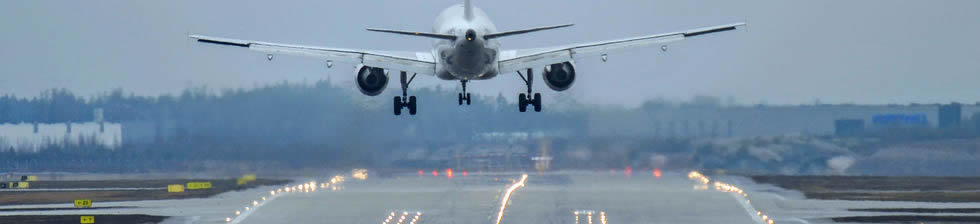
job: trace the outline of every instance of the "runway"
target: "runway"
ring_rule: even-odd
[[[553,174],[529,174],[525,186],[515,189],[499,223],[576,223],[576,216],[580,224],[593,223],[756,223],[731,194],[710,189],[696,189],[697,183],[681,173],[669,173],[659,178],[649,175],[613,175],[588,172],[570,172]],[[457,176],[453,178],[428,176],[402,176],[395,178],[375,178],[362,181],[346,181],[343,190],[321,190],[305,193],[285,194],[256,210],[240,223],[384,223],[409,223],[420,213],[416,223],[496,223],[502,199],[507,189],[520,179],[520,173],[510,174]],[[592,212],[592,222],[589,222],[588,212]]]
[[[831,218],[893,215],[898,216],[924,215],[920,212],[902,210],[883,212],[863,209],[896,209],[905,208],[950,209],[927,215],[974,216],[969,208],[980,208],[980,203],[945,203],[823,200],[805,199],[797,192],[754,182],[748,178],[737,176],[706,176],[696,172],[664,172],[661,178],[641,170],[628,175],[622,172],[565,171],[540,174],[530,172],[522,182],[522,173],[491,173],[449,176],[444,173],[434,176],[428,172],[421,174],[410,173],[386,177],[371,177],[364,180],[348,177],[340,181],[321,178],[298,179],[287,186],[262,187],[219,194],[210,198],[113,202],[96,202],[93,209],[71,209],[71,203],[54,204],[0,206],[0,216],[19,215],[94,215],[98,221],[99,215],[140,214],[170,217],[162,222],[172,224],[211,223],[215,224],[262,223],[354,223],[377,224],[479,223],[490,224],[504,223],[573,223],[584,224],[641,223],[836,223]]]

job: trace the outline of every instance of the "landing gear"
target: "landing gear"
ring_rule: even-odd
[[[534,106],[534,112],[540,112],[542,107],[541,102],[541,97],[540,93],[534,93],[532,98],[532,94],[533,74],[532,69],[528,69],[526,78],[518,70],[518,73],[527,86],[527,94],[523,93],[519,94],[519,100],[518,98],[519,108],[520,112],[527,112],[527,106],[532,105]]]
[[[402,92],[402,96],[395,96],[393,100],[393,111],[395,115],[401,115],[402,108],[407,107],[410,115],[415,115],[417,111],[417,103],[416,96],[407,96],[407,90],[408,86],[414,79],[416,74],[413,74],[409,80],[407,76],[407,73],[403,71],[400,75],[401,84]]]
[[[463,104],[465,100],[466,105],[470,105],[471,101],[470,94],[466,92],[466,82],[467,84],[468,80],[461,80],[462,89],[462,93],[459,93],[458,96],[458,101],[459,105],[463,105]]]
[[[527,97],[529,96],[524,93],[520,93],[522,94],[519,94],[519,111],[522,112],[526,112],[529,105],[534,106],[534,108],[533,108],[535,112],[540,112],[541,110],[541,98],[540,93],[534,93],[533,98],[529,98]]]

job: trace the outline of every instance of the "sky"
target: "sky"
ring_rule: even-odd
[[[649,99],[686,100],[698,95],[730,97],[743,104],[858,103],[862,104],[980,102],[980,12],[980,0],[909,1],[904,0],[820,1],[773,0],[637,1],[538,0],[474,0],[474,5],[486,11],[500,31],[575,22],[573,27],[504,38],[500,40],[503,49],[544,47],[669,32],[744,21],[749,23],[746,29],[688,39],[670,44],[666,53],[657,48],[634,49],[609,53],[609,61],[604,63],[597,58],[577,59],[577,81],[569,91],[555,92],[540,84],[535,87],[546,99],[568,96],[589,104],[634,107]],[[87,98],[117,88],[139,95],[179,94],[184,88],[206,86],[217,91],[223,88],[251,88],[285,81],[298,83],[329,79],[333,84],[354,89],[353,64],[337,64],[328,69],[322,60],[281,55],[268,62],[264,54],[243,49],[201,44],[186,37],[187,33],[264,41],[345,48],[406,51],[428,51],[432,41],[422,38],[367,32],[366,27],[429,31],[438,12],[462,1],[261,1],[257,0],[175,1],[40,1],[5,1],[0,8],[0,93],[31,98],[50,88],[65,88]],[[469,82],[468,91],[493,96],[501,94],[513,101],[526,89],[515,73],[504,73],[491,80]],[[411,88],[435,87],[459,90],[459,83],[420,75]],[[390,85],[381,98],[400,93],[397,85]]]

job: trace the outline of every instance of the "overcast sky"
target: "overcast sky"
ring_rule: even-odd
[[[578,79],[570,91],[556,93],[543,85],[535,86],[547,97],[571,95],[587,103],[633,106],[651,98],[688,99],[695,95],[734,97],[739,103],[808,104],[818,99],[825,103],[926,103],[958,101],[972,103],[980,100],[980,0],[925,1],[873,0],[785,1],[695,1],[475,0],[474,5],[485,10],[500,30],[507,30],[572,22],[574,27],[500,39],[503,49],[550,46],[683,30],[697,27],[748,21],[747,29],[685,40],[670,45],[667,53],[655,48],[613,52],[605,64],[597,58],[577,60]],[[353,88],[353,65],[339,64],[328,70],[324,62],[309,58],[280,56],[269,63],[263,54],[244,49],[198,44],[185,36],[189,33],[277,42],[347,48],[417,51],[429,51],[431,40],[363,31],[368,27],[429,31],[438,12],[461,1],[266,1],[250,0],[204,1],[5,1],[0,4],[0,62],[0,93],[34,97],[47,88],[66,88],[87,97],[119,87],[139,95],[175,94],[187,87],[205,85],[212,88],[248,88],[287,80],[291,82],[313,81],[329,78],[337,85]],[[468,89],[476,93],[494,95],[502,93],[512,101],[525,88],[516,74],[503,74],[492,80],[471,82]],[[460,84],[425,76],[416,79],[412,87],[441,86],[458,90]],[[384,97],[398,93],[396,85],[390,85]]]

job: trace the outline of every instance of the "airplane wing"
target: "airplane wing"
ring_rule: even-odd
[[[195,35],[190,35],[189,37],[203,43],[240,47],[244,47],[255,51],[264,52],[270,54],[283,54],[312,57],[338,62],[343,62],[355,64],[361,64],[372,67],[376,67],[413,73],[435,75],[435,61],[431,53],[425,52],[397,52],[375,51],[308,46],[274,43]]]
[[[725,25],[707,27],[678,32],[665,33],[645,36],[572,45],[550,48],[545,48],[514,50],[502,51],[499,57],[499,71],[504,72],[517,71],[530,68],[540,68],[548,65],[570,61],[577,58],[599,55],[614,51],[631,48],[647,47],[660,45],[671,42],[683,40],[689,37],[693,37],[713,33],[734,30],[740,26],[744,26],[746,23],[734,23]]]

